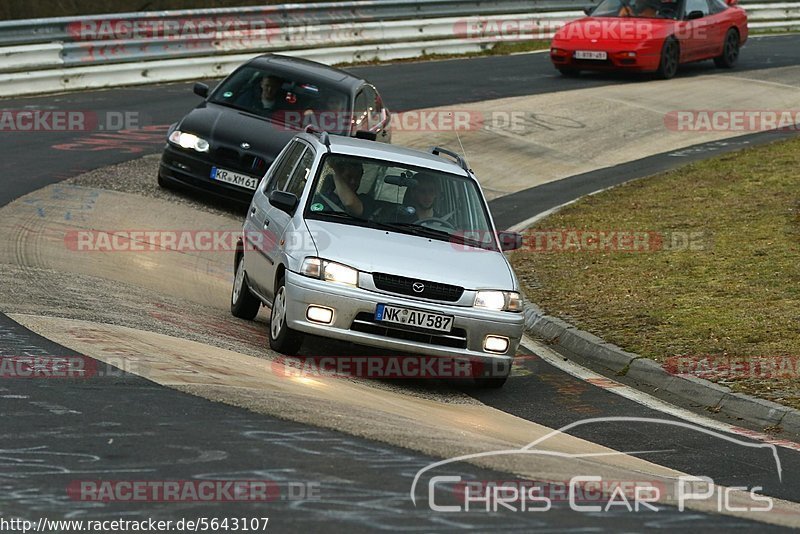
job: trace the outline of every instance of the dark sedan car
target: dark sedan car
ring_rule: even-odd
[[[297,132],[309,127],[339,135],[363,137],[387,142],[391,140],[390,115],[375,87],[364,80],[339,69],[302,59],[277,55],[265,55],[253,59],[236,70],[210,93],[207,85],[196,83],[194,91],[205,100],[179,122],[171,126],[159,169],[158,182],[162,187],[181,185],[244,202],[249,204],[254,190],[278,154]]]

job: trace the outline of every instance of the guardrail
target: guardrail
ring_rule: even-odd
[[[0,96],[17,95],[223,76],[257,53],[274,52],[301,56],[327,63],[345,63],[413,57],[433,53],[445,54],[477,52],[500,42],[549,39],[558,27],[583,15],[582,9],[598,0],[379,0],[277,5],[260,7],[153,12],[0,22]],[[758,2],[741,0],[749,15],[753,31],[794,31],[800,29],[800,2]]]

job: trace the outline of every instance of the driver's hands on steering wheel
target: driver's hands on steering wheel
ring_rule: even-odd
[[[443,226],[452,230],[455,230],[455,226],[451,223],[443,218],[435,217],[428,217],[430,218],[420,219],[414,222],[419,225],[428,227]],[[428,223],[436,223],[433,225]]]

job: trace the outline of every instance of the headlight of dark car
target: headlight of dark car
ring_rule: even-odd
[[[209,153],[210,145],[208,141],[193,134],[176,130],[169,135],[169,142],[185,149],[192,149],[198,152],[205,153]]]

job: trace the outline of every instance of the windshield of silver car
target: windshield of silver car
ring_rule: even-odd
[[[454,174],[404,165],[394,162],[340,155],[327,155],[321,164],[306,205],[306,218],[328,220],[345,224],[373,227],[385,230],[495,250],[498,249],[485,203],[477,185],[472,179]]]

